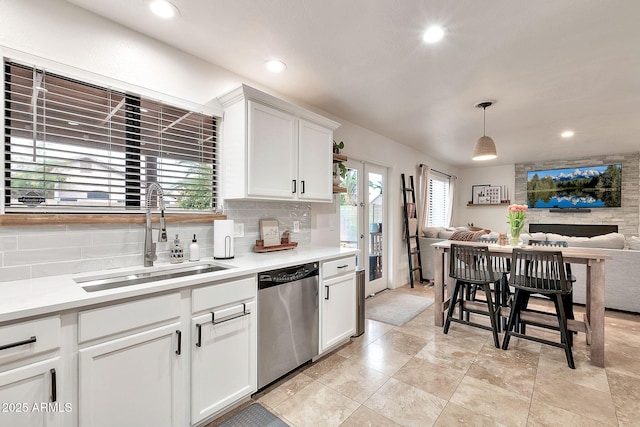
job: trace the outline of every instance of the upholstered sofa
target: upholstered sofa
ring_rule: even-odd
[[[640,313],[640,238],[634,237],[627,239],[621,233],[612,233],[591,237],[578,237],[566,236],[550,233],[523,233],[522,237],[525,244],[530,239],[543,240],[566,241],[569,246],[602,248],[613,259],[605,261],[605,304],[606,308]],[[433,279],[434,248],[430,245],[443,240],[449,239],[456,229],[426,229],[422,231],[426,236],[419,238],[423,276],[426,279]],[[574,286],[574,299],[576,303],[584,304],[586,300],[586,290],[585,286],[586,274],[586,265],[572,265],[572,271],[577,280]],[[495,236],[494,232],[489,236]]]

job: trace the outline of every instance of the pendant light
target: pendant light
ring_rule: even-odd
[[[483,136],[479,138],[475,145],[472,160],[488,160],[493,159],[497,157],[497,152],[495,144],[492,138],[486,135],[486,108],[490,106],[495,102],[492,101],[486,101],[478,103],[474,106],[477,108],[483,108]]]

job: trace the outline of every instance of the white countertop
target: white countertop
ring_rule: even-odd
[[[93,305],[113,302],[123,299],[143,296],[170,290],[176,290],[195,285],[231,279],[260,272],[292,266],[309,262],[333,259],[355,254],[358,250],[335,247],[306,248],[263,253],[250,253],[240,254],[230,260],[215,260],[211,258],[203,259],[196,263],[186,262],[178,266],[202,263],[213,263],[231,267],[225,270],[152,282],[93,292],[87,292],[73,279],[107,275],[137,272],[146,268],[140,266],[70,275],[64,275],[0,283],[0,324],[28,317],[79,309]],[[175,266],[167,263],[156,263],[153,269]]]

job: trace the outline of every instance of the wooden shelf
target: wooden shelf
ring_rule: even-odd
[[[347,156],[340,154],[333,153],[333,161],[334,163],[343,162],[348,160]]]
[[[346,193],[347,191],[347,189],[342,187],[336,186],[334,184],[333,189],[333,193]]]
[[[89,224],[128,224],[133,223],[144,224],[146,220],[145,213],[128,214],[120,213],[64,214],[43,214],[31,213],[13,214],[8,214],[0,215],[0,226],[22,226],[45,225]],[[198,223],[209,222],[220,219],[226,219],[226,215],[212,214],[165,214],[167,223]],[[154,223],[159,221],[160,214],[154,210],[152,213],[152,219]]]

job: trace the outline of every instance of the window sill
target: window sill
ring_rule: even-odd
[[[0,226],[29,226],[52,225],[91,224],[144,224],[146,220],[145,213],[125,214],[103,214],[99,213],[91,214],[24,214],[6,214],[0,215]],[[169,223],[200,223],[226,219],[226,215],[216,214],[170,214],[165,214],[166,221]],[[153,212],[153,222],[158,222],[160,214]]]

